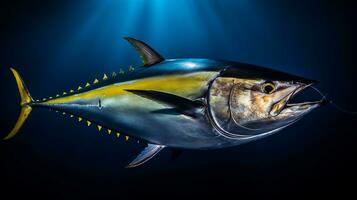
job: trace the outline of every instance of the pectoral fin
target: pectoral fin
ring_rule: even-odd
[[[203,107],[204,106],[203,102],[197,101],[193,101],[189,99],[172,94],[157,91],[149,90],[125,90],[127,91],[135,94],[144,98],[145,98],[173,107],[172,111],[178,112],[178,113],[187,115],[192,116],[194,117],[197,113],[197,109],[199,109]]]
[[[133,168],[141,165],[148,161],[152,158],[164,148],[166,147],[162,145],[148,144],[148,145],[132,162],[125,168]]]

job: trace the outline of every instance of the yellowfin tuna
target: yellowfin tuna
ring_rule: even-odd
[[[321,105],[322,101],[289,104],[293,96],[314,83],[314,81],[270,69],[243,63],[206,59],[165,59],[152,48],[143,42],[132,38],[124,38],[133,45],[139,54],[143,63],[142,67],[129,67],[130,74],[125,75],[122,69],[108,77],[105,73],[100,80],[96,79],[68,93],[64,92],[62,96],[58,95],[38,101],[34,101],[18,72],[14,68],[10,68],[16,80],[21,99],[21,113],[13,129],[4,139],[10,139],[16,135],[34,107],[43,107],[66,114],[72,117],[76,116],[79,121],[85,120],[87,125],[96,124],[99,131],[104,127],[109,135],[113,131],[118,138],[124,132],[124,140],[131,138],[147,142],[147,146],[127,167],[139,166],[152,158],[165,147],[170,147],[186,149],[214,149],[234,146],[268,136],[294,123],[315,108]]]

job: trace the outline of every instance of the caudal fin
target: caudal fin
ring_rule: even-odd
[[[18,88],[21,99],[20,106],[22,107],[21,110],[20,114],[16,123],[14,127],[11,131],[4,139],[5,140],[9,139],[15,136],[18,132],[26,120],[30,113],[32,109],[30,105],[31,102],[33,102],[33,100],[29,93],[29,92],[21,77],[17,71],[15,69],[11,68],[10,68],[15,78]]]

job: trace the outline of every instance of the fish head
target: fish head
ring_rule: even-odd
[[[217,77],[211,86],[209,94],[209,112],[216,126],[220,130],[233,135],[254,135],[266,133],[281,129],[290,125],[302,118],[306,114],[316,108],[323,103],[323,100],[312,102],[291,103],[291,100],[294,96],[315,83],[314,81],[270,69],[260,67],[250,68],[248,72],[244,67],[239,69],[235,68],[226,70]]]

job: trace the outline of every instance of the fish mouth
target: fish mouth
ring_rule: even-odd
[[[274,105],[275,106],[279,107],[276,109],[276,115],[287,114],[295,114],[293,115],[300,114],[304,114],[322,105],[326,102],[325,98],[320,99],[322,100],[312,101],[301,102],[295,103],[291,103],[292,99],[299,93],[313,85],[313,83],[307,84],[300,83],[298,87],[293,91],[285,97],[280,100],[279,102]]]

